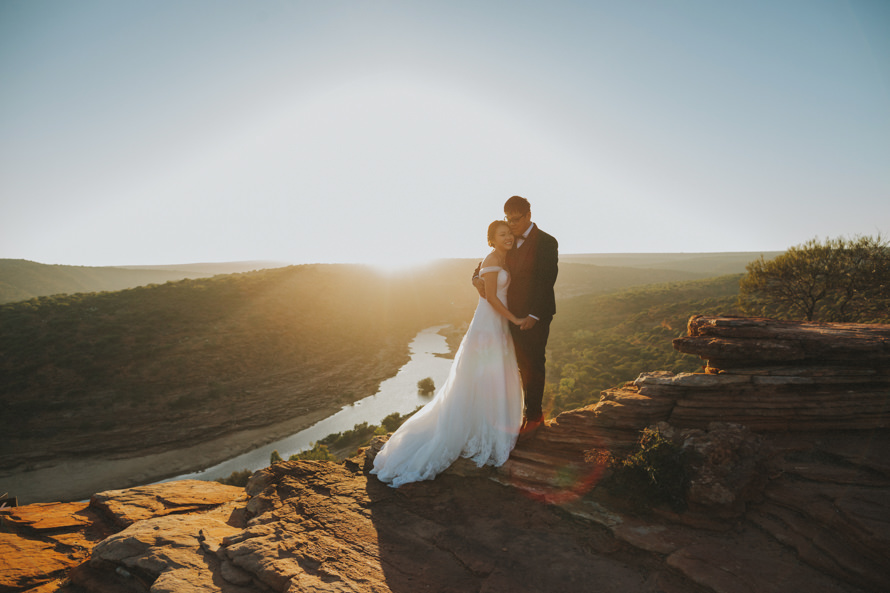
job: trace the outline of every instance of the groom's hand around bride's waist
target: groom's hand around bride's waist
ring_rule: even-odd
[[[478,275],[481,269],[482,261],[477,266],[474,272],[472,279],[472,283],[474,287],[475,287],[481,298],[486,298],[484,280]]]
[[[473,279],[473,285],[476,289],[482,298],[486,298],[485,286],[484,282],[481,278],[477,277]]]

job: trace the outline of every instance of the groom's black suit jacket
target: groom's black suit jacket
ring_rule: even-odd
[[[548,324],[556,311],[555,305],[554,286],[558,272],[558,242],[554,237],[542,231],[535,225],[520,247],[514,247],[507,255],[507,262],[511,278],[507,296],[508,307],[512,313],[518,317],[533,315],[543,322]]]

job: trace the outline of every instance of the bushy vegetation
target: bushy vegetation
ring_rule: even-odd
[[[331,453],[326,445],[319,443],[315,443],[312,449],[289,456],[289,460],[312,460],[335,461],[339,458]]]
[[[671,339],[685,335],[687,321],[694,314],[737,314],[738,285],[740,274],[711,279],[654,285],[607,295],[587,295],[559,302],[548,345],[547,382],[544,403],[549,418],[563,411],[597,403],[601,391],[636,378],[640,373],[657,370],[688,372],[700,370],[703,364],[699,357],[683,354],[673,349]]]
[[[612,472],[603,484],[611,493],[627,502],[638,510],[643,511],[662,504],[667,504],[678,513],[686,509],[686,493],[689,485],[687,455],[681,446],[664,437],[658,430],[648,428],[642,431],[636,449],[627,456],[618,458],[613,457],[608,461]]]
[[[368,441],[374,436],[377,426],[368,424],[366,421],[358,424],[354,425],[353,429],[329,435],[318,441],[318,443],[335,449],[342,449],[350,447],[355,443],[364,443]]]
[[[227,485],[243,487],[246,486],[249,479],[254,473],[246,469],[232,472],[228,478],[219,478],[215,481]]]
[[[314,448],[323,447],[327,450],[338,452],[331,457],[342,459],[354,453],[359,447],[366,446],[373,436],[393,432],[421,408],[419,407],[412,412],[404,415],[397,412],[390,414],[384,418],[379,426],[364,422],[354,425],[353,429],[328,435],[316,442]]]
[[[311,449],[291,455],[288,459],[289,461],[298,460],[319,460],[336,461],[337,457],[331,454],[327,446],[320,443],[315,443]],[[270,456],[270,464],[280,463],[285,460],[280,456],[278,451],[274,450]]]
[[[879,235],[875,237],[841,238],[821,240],[815,239],[791,248],[773,259],[767,261],[763,256],[747,265],[747,273],[741,281],[741,304],[744,311],[750,314],[785,319],[832,322],[890,323],[890,243]]]
[[[436,387],[434,381],[431,377],[427,377],[417,382],[418,392],[424,395],[429,395],[435,392]]]
[[[394,412],[386,416],[381,422],[381,428],[384,434],[395,432],[404,422],[421,408],[422,406],[415,409],[414,411],[404,415],[397,412]]]

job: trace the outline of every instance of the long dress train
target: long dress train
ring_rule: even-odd
[[[411,482],[431,479],[446,469],[460,456],[469,458],[481,467],[486,464],[500,466],[506,461],[516,442],[522,418],[522,389],[514,347],[507,320],[481,297],[473,318],[456,354],[447,379],[431,401],[402,425],[390,438],[375,458],[371,473],[395,487]],[[503,303],[507,305],[506,294],[510,279],[507,271],[500,267],[485,267],[479,273],[497,271],[497,293]]]

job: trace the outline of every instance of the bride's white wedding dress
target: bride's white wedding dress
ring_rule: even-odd
[[[405,422],[390,438],[375,458],[371,473],[395,487],[411,482],[431,479],[446,469],[460,456],[469,458],[481,467],[486,464],[500,466],[506,461],[516,442],[522,418],[522,388],[513,344],[507,319],[497,313],[485,299],[481,297],[473,318],[456,354],[447,379],[432,401]],[[507,271],[499,267],[485,267],[479,273],[497,271],[497,295],[506,306],[506,294],[510,279]]]

